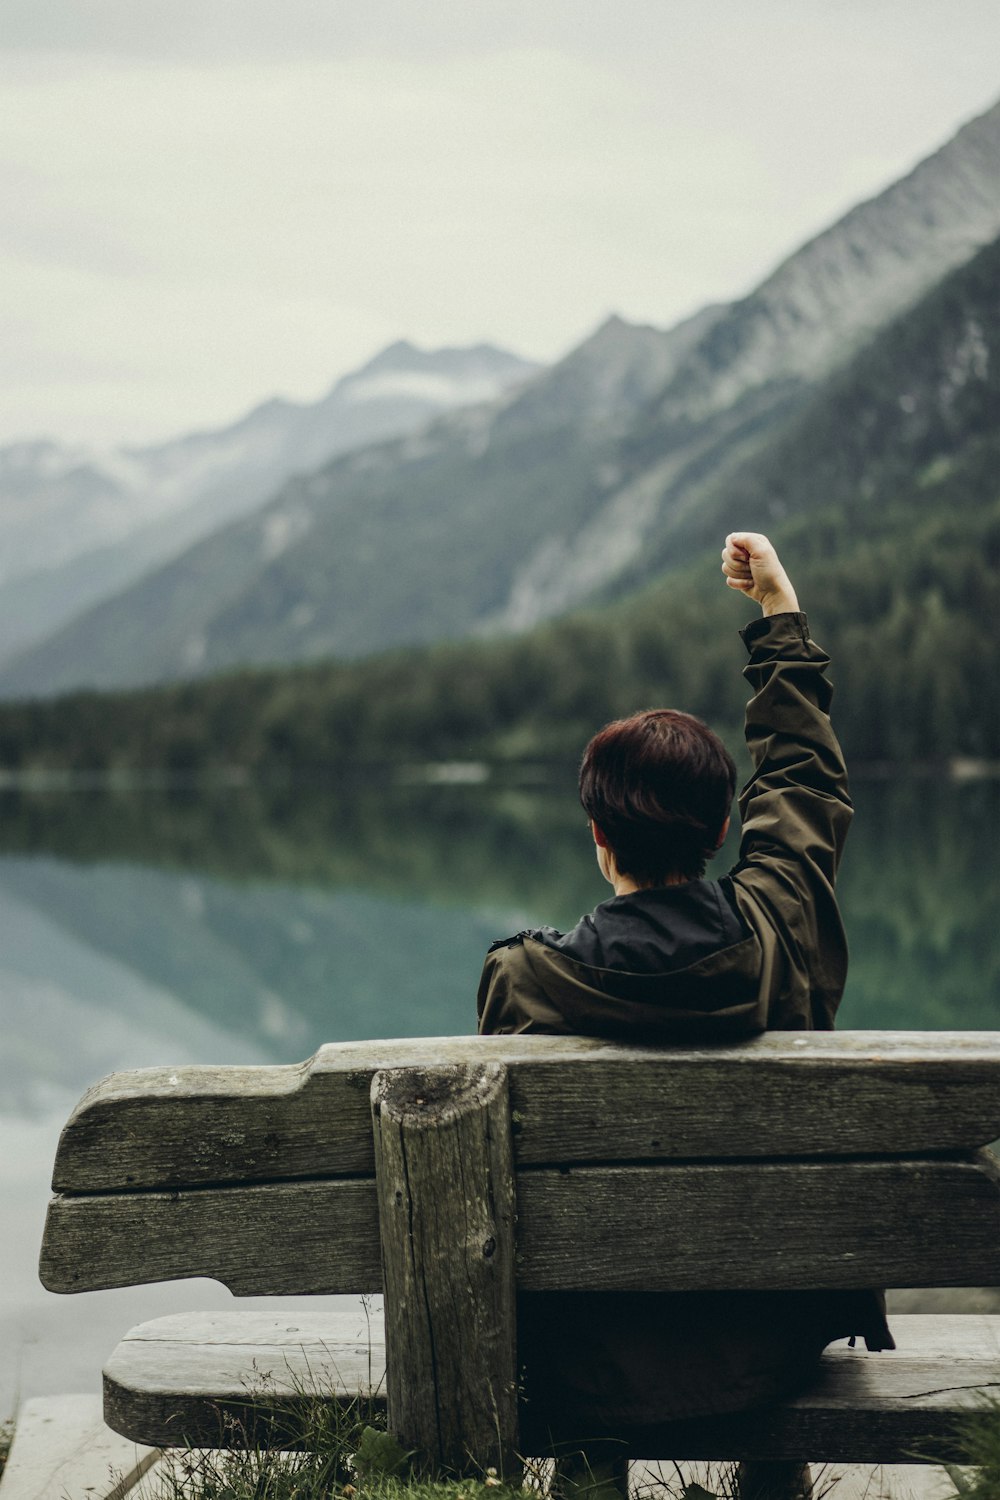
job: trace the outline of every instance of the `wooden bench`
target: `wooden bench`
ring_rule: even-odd
[[[131,1331],[105,1368],[105,1418],[115,1429],[144,1444],[221,1443],[226,1415],[281,1414],[311,1386],[331,1400],[387,1399],[390,1428],[427,1463],[460,1470],[471,1461],[516,1473],[518,1452],[539,1450],[546,1412],[518,1410],[516,1291],[992,1286],[1000,1282],[1000,1164],[985,1145],[1000,1135],[1000,1033],[772,1033],[734,1047],[672,1050],[628,1047],[580,1038],[442,1038],[328,1045],[301,1066],[155,1069],[112,1075],[86,1094],[62,1132],[41,1258],[41,1279],[51,1291],[73,1292],[191,1276],[211,1276],[241,1295],[385,1292],[384,1328],[303,1307],[292,1316],[241,1312],[161,1319]],[[793,1400],[740,1416],[669,1422],[633,1437],[633,1457],[903,1462],[956,1459],[955,1416],[1000,1386],[1000,1318],[935,1316],[893,1319],[899,1351],[874,1355],[842,1344],[828,1351],[814,1386]]]

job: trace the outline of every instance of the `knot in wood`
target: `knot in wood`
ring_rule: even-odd
[[[393,1119],[411,1126],[439,1127],[470,1113],[485,1109],[506,1085],[505,1069],[499,1063],[455,1064],[432,1068],[405,1068],[380,1070],[372,1079],[372,1103],[376,1113],[384,1119]]]

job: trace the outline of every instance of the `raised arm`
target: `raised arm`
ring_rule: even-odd
[[[727,585],[758,601],[764,617],[742,631],[751,658],[744,672],[754,691],[746,713],[746,740],[755,770],[739,797],[742,832],[739,862],[731,874],[737,903],[771,955],[769,1025],[801,1024],[807,1009],[813,1026],[830,1026],[846,978],[846,944],[834,893],[835,879],[852,812],[843,757],[829,718],[832,690],[825,674],[830,659],[811,639],[792,584],[772,544],[761,534],[746,532],[728,536],[722,556]]]
[[[799,604],[793,587],[775,549],[766,536],[758,533],[739,532],[728,535],[722,554],[723,560],[722,568],[728,587],[742,592],[759,603],[765,618],[780,613],[799,612]]]

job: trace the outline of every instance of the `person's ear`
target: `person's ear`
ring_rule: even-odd
[[[608,843],[606,836],[593,819],[590,819],[590,827],[595,844],[600,848],[608,848]]]
[[[729,831],[731,819],[730,816],[727,816],[722,826],[715,845],[717,851],[724,843]]]

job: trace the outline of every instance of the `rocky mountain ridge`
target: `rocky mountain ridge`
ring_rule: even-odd
[[[683,412],[687,417],[729,406],[748,390],[790,377],[811,378],[827,370],[1000,232],[1000,102],[965,125],[951,140],[880,194],[861,203],[791,254],[749,295],[731,307],[727,319],[709,330],[662,399],[663,415]]]
[[[836,724],[849,756],[870,766],[911,763],[944,784],[954,757],[961,772],[1000,761],[1000,705],[990,688],[1000,643],[1000,236],[818,386],[797,414],[736,473],[705,493],[712,529],[712,549],[610,607],[579,611],[515,637],[382,653],[359,661],[240,672],[132,692],[5,705],[0,714],[6,766],[45,773],[69,769],[191,777],[240,769],[248,776],[339,777],[347,767],[418,767],[459,760],[503,764],[572,759],[596,725],[655,701],[681,704],[737,738],[746,696],[735,629],[747,619],[746,607],[720,584],[717,543],[727,527],[748,517],[768,530],[790,562],[815,635],[836,661]]]
[[[207,673],[245,663],[306,661],[329,655],[354,656],[397,644],[521,630],[589,601],[626,594],[657,572],[695,555],[715,493],[793,420],[823,377],[842,363],[880,327],[1000,232],[1000,108],[998,104],[884,193],[857,208],[787,259],[751,295],[730,306],[707,309],[673,330],[637,329],[613,318],[585,344],[512,395],[448,415],[404,439],[358,450],[290,483],[262,510],[215,535],[23,659],[0,683],[6,692],[136,684]]]
[[[735,471],[795,411],[813,385],[940,280],[1000,233],[1000,107],[1000,103],[962,128],[948,143],[879,195],[859,205],[780,264],[762,284],[710,325],[623,444],[616,464],[622,478],[580,534],[550,537],[544,557],[530,557],[512,578],[508,602],[492,623],[501,628],[524,628],[587,598],[601,587],[626,591],[663,567],[689,556],[707,486]],[[604,569],[595,569],[595,556],[607,558]]]
[[[263,403],[232,424],[140,448],[98,452],[45,440],[0,447],[0,512],[7,544],[0,565],[0,650],[5,655],[52,630],[97,600],[118,592],[141,575],[238,516],[256,508],[293,473],[313,470],[336,454],[419,428],[438,413],[498,396],[534,375],[538,365],[488,344],[426,351],[400,340],[336,382],[325,396],[313,404],[276,398]]]
[[[399,633],[423,606],[429,633],[453,634],[491,586],[483,565],[510,541],[503,509],[492,502],[527,465],[533,483],[548,482],[550,506],[576,503],[595,455],[615,441],[719,310],[711,308],[666,333],[611,318],[564,361],[493,401],[447,413],[412,434],[344,454],[314,474],[294,478],[266,507],[222,529],[117,597],[93,609],[0,673],[0,686],[15,692],[76,685],[76,661],[87,661],[87,682],[100,685],[193,675],[239,660],[244,634],[255,635],[266,615],[269,659],[296,660],[306,638],[312,655],[338,649],[337,626],[355,612],[359,629],[351,638],[354,653],[364,652],[370,628],[367,600],[373,566],[390,588],[380,607]],[[424,574],[414,578],[409,559],[437,546],[464,554],[466,566],[444,589],[425,588]],[[454,514],[454,494],[471,463],[480,480],[466,491],[460,517]],[[399,514],[400,475],[405,483],[406,525]],[[338,487],[337,505],[328,504],[331,479]],[[343,533],[350,526],[364,534],[345,543]]]

